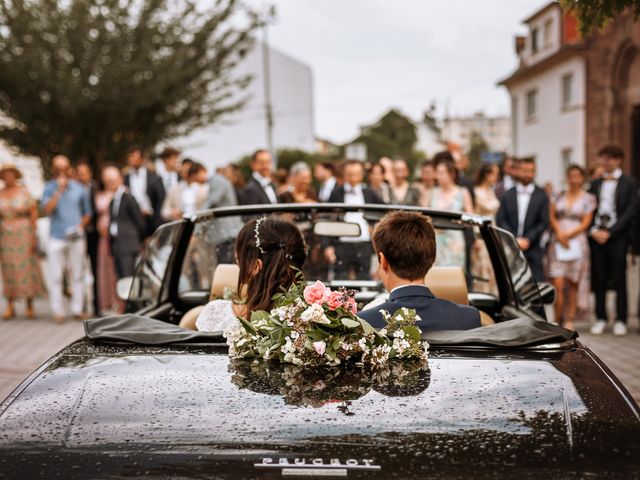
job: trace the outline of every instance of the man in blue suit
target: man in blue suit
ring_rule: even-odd
[[[385,287],[390,293],[388,301],[376,307],[359,312],[358,316],[377,328],[382,328],[386,324],[379,310],[386,310],[392,315],[399,309],[403,307],[415,309],[421,319],[417,324],[423,331],[446,330],[463,330],[480,327],[480,312],[474,307],[459,305],[444,299],[437,298],[425,285],[425,276],[434,263],[436,255],[435,233],[432,224],[424,215],[415,212],[397,211],[388,214],[377,224],[372,236],[372,242],[379,261],[378,273]]]

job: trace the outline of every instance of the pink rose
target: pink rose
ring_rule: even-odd
[[[313,345],[315,350],[318,355],[324,355],[326,347],[326,343],[323,341],[315,341],[317,342],[313,342]]]
[[[347,301],[344,304],[344,308],[350,312],[355,315],[357,312],[357,303],[354,298],[350,297],[349,297]]]
[[[328,306],[330,310],[334,311],[341,307],[343,303],[342,301],[343,295],[343,293],[338,291],[332,291],[329,296],[327,303]]]
[[[309,304],[315,303],[321,305],[327,301],[331,292],[322,282],[318,280],[313,285],[307,286],[304,290],[303,294],[305,301]]]

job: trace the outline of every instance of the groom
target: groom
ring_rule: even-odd
[[[436,251],[435,233],[431,222],[422,214],[404,211],[396,211],[388,214],[379,222],[373,233],[372,242],[379,261],[378,273],[386,289],[390,292],[389,299],[381,305],[359,312],[358,316],[377,328],[385,327],[385,322],[379,310],[386,310],[392,315],[399,309],[403,307],[415,309],[421,320],[417,324],[423,331],[446,330],[465,330],[481,326],[479,311],[473,307],[459,305],[444,299],[437,298],[425,285],[425,276],[435,261]]]

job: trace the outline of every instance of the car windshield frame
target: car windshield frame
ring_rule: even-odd
[[[443,211],[411,206],[366,204],[362,205],[350,205],[338,203],[313,203],[303,204],[248,205],[216,208],[200,211],[190,216],[185,216],[182,234],[177,242],[165,276],[166,287],[164,291],[170,302],[179,310],[185,311],[193,306],[182,298],[180,290],[180,279],[190,240],[199,223],[227,217],[240,216],[248,218],[255,216],[285,213],[307,213],[312,214],[358,212],[362,212],[367,220],[377,221],[389,212],[399,210],[416,212],[430,217],[436,228],[459,230],[469,227],[478,229],[487,247],[495,273],[498,289],[498,301],[501,306],[509,305],[518,308],[510,276],[507,259],[497,246],[499,245],[493,237],[496,233],[490,217],[451,211]]]

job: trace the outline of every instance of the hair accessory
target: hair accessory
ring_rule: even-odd
[[[260,239],[259,234],[259,229],[260,225],[266,218],[266,216],[264,216],[258,219],[257,218],[254,229],[255,242],[256,246],[260,253],[264,255],[265,253],[264,249],[262,248]]]

